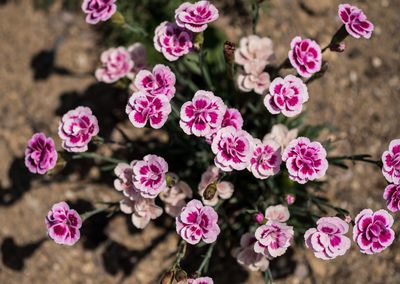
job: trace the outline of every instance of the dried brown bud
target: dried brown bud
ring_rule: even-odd
[[[234,58],[235,48],[236,50],[235,44],[229,41],[225,41],[224,46],[224,55],[225,61],[229,64],[233,64],[234,62]]]
[[[212,200],[215,195],[217,191],[217,185],[214,181],[214,183],[209,184],[203,193],[203,198],[206,200]]]
[[[172,284],[173,282],[174,276],[174,272],[172,271],[167,271],[167,273],[166,271],[161,279],[160,284]]]
[[[186,280],[187,282],[187,273],[183,270],[182,269],[178,270],[175,274],[175,279],[177,282],[181,282],[181,280],[184,284]]]

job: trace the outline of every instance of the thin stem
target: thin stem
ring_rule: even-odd
[[[253,10],[252,25],[252,30],[253,34],[256,34],[257,22],[258,24],[259,16],[259,12],[260,6],[258,0],[255,0],[255,1],[252,6]]]
[[[265,272],[264,277],[265,283],[271,284],[272,282],[273,284],[273,279],[272,274],[270,268],[268,268]]]
[[[83,222],[89,218],[97,214],[108,211],[112,208],[116,206],[119,203],[117,202],[115,203],[110,203],[109,206],[101,208],[97,208],[91,211],[86,212],[80,215]]]
[[[203,77],[208,87],[211,91],[214,91],[214,87],[212,83],[208,68],[207,67],[205,63],[205,52],[202,48],[199,53],[199,66],[201,70],[202,74]]]
[[[203,260],[200,265],[198,269],[196,271],[196,275],[197,273],[200,277],[201,276],[204,269],[205,273],[207,271],[209,262],[213,252],[214,248],[216,244],[216,241],[209,246],[209,247],[206,254],[204,256]]]
[[[355,162],[359,161],[362,162],[373,164],[379,167],[382,167],[382,162],[378,160],[375,160],[369,159],[370,155],[350,155],[346,156],[340,156],[328,157],[327,160],[333,162],[339,160],[349,160]]]
[[[180,263],[181,261],[184,257],[186,253],[187,247],[187,243],[183,240],[181,240],[179,244],[179,247],[176,255],[176,259],[174,265],[173,264],[173,269],[180,267]]]
[[[129,24],[125,22],[123,25],[123,29],[124,28],[132,32],[133,33],[139,33],[143,35],[143,36],[147,36],[148,35],[146,31],[138,25],[135,25],[135,26],[131,24]]]
[[[121,163],[126,163],[126,161],[125,160],[121,160],[109,157],[107,157],[100,155],[96,153],[88,152],[84,152],[82,153],[76,154],[72,156],[72,159],[80,159],[89,158],[101,160],[116,164]]]

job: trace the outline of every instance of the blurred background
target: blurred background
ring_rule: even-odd
[[[101,52],[120,39],[114,38],[106,26],[93,27],[85,23],[79,0],[0,0],[0,177],[0,283],[157,283],[161,273],[173,263],[178,237],[154,221],[144,231],[135,230],[127,216],[117,215],[110,219],[101,214],[90,219],[83,229],[81,241],[72,248],[48,242],[43,218],[53,203],[66,200],[80,212],[90,210],[96,201],[114,201],[120,199],[112,186],[112,177],[102,172],[90,161],[82,161],[56,178],[39,178],[28,173],[22,160],[26,143],[33,133],[39,130],[56,139],[59,118],[68,110],[80,104],[90,105],[101,122],[102,136],[117,137],[116,126],[123,129],[139,142],[148,145],[155,139],[164,139],[161,134],[134,129],[126,119],[124,112],[126,97],[115,87],[98,83],[93,75]],[[310,84],[310,99],[307,106],[309,124],[328,122],[335,128],[334,132],[324,134],[335,141],[337,155],[368,153],[378,160],[391,140],[400,137],[400,122],[398,118],[400,79],[400,17],[400,1],[390,0],[349,1],[361,8],[376,27],[371,40],[347,39],[345,53],[328,53],[323,56],[329,63],[328,72],[323,78]],[[276,283],[399,283],[400,272],[399,241],[395,242],[391,247],[380,254],[372,256],[362,255],[355,246],[343,257],[327,262],[318,259],[301,247],[297,247],[283,258],[274,262]],[[267,0],[261,11],[257,34],[272,37],[278,61],[284,60],[290,41],[296,35],[313,38],[324,46],[340,25],[336,7],[342,2],[334,0]],[[386,207],[382,197],[385,181],[378,169],[366,164],[358,164],[345,171],[331,167],[328,172],[327,196],[354,215],[366,206],[375,210]],[[224,38],[237,43],[242,35],[251,34],[251,18],[246,7],[248,0],[216,0],[212,2],[220,9],[220,17],[215,26],[221,30]],[[224,259],[223,266],[218,259],[211,263],[210,272],[216,283],[264,283],[260,274],[246,272],[232,259]],[[176,1],[146,0],[156,5],[166,4],[171,19]],[[150,25],[166,20],[161,11]],[[105,155],[111,150],[105,147],[100,149]],[[399,232],[398,217],[394,228]],[[137,34],[135,40],[141,40]]]

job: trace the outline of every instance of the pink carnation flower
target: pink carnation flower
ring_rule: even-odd
[[[294,234],[293,227],[276,221],[269,221],[264,225],[258,227],[255,234],[256,241],[254,245],[254,250],[256,253],[260,253],[269,258],[272,258],[280,256],[284,254],[289,246]]]
[[[303,39],[297,35],[291,42],[291,49],[288,54],[289,60],[292,65],[302,77],[310,78],[316,72],[320,71],[322,63],[322,55],[320,46],[314,41],[309,39]]]
[[[248,166],[248,170],[252,172],[255,177],[261,179],[265,179],[269,177],[278,173],[280,169],[281,159],[281,154],[280,145],[273,140],[266,141],[262,143],[259,139],[254,139],[255,146],[252,157]]]
[[[400,184],[400,139],[396,139],[391,141],[389,146],[389,150],[384,152],[382,156],[383,167],[382,168],[382,172],[387,181],[396,184]]]
[[[307,137],[300,137],[288,143],[289,144],[282,154],[283,161],[286,162],[286,166],[288,170],[290,179],[302,184],[306,183],[308,181],[320,178],[324,176],[328,167],[328,162],[326,158],[326,151],[319,142],[311,142]]]
[[[133,168],[137,161],[135,160],[129,164],[123,163],[119,163],[114,170],[114,172],[117,178],[114,181],[114,188],[118,191],[122,191],[123,195],[132,200],[136,200],[140,198],[140,191],[135,187],[133,183],[134,177]]]
[[[241,91],[245,92],[249,92],[253,91],[258,94],[261,95],[267,90],[270,85],[270,78],[269,74],[265,72],[260,72],[262,73],[254,74],[241,74],[237,77],[237,81],[238,87]]]
[[[142,70],[136,75],[134,83],[137,89],[146,92],[152,96],[164,96],[170,100],[172,99],[175,93],[175,85],[176,79],[174,73],[169,69],[171,68],[161,64],[159,64],[154,67],[152,72],[147,70]]]
[[[181,27],[189,30],[196,33],[203,32],[207,28],[208,24],[218,19],[219,15],[217,8],[208,1],[199,1],[194,4],[187,2],[181,4],[175,11],[175,16],[176,24]]]
[[[265,214],[265,218],[270,221],[276,221],[282,223],[283,223],[289,220],[290,216],[290,215],[289,211],[287,207],[282,205],[277,205],[275,206],[270,206],[266,209]]]
[[[133,183],[135,187],[139,190],[142,197],[147,198],[155,198],[160,192],[166,188],[166,175],[165,175],[168,171],[168,165],[166,161],[161,157],[154,155],[147,155],[140,161],[138,161],[134,164],[133,169],[134,179]]]
[[[305,244],[307,248],[311,249],[316,257],[321,259],[328,260],[344,255],[351,245],[351,242],[349,238],[344,235],[348,232],[349,227],[347,223],[341,219],[337,217],[321,217],[317,222],[317,228],[311,228],[306,231],[304,236],[305,240]]]
[[[357,243],[359,247],[361,252],[367,254],[373,254],[378,253],[382,251],[386,248],[391,245],[395,238],[395,234],[392,228],[393,222],[394,222],[393,218],[387,211],[382,209],[374,212],[370,209],[364,209],[356,216],[355,220],[355,224],[353,228],[353,240]]]
[[[238,130],[242,129],[243,125],[243,119],[241,114],[238,109],[232,108],[227,108],[224,115],[220,128],[231,126]],[[211,144],[213,139],[215,136],[216,132],[215,132],[210,135],[209,134],[206,138],[207,143]]]
[[[64,202],[60,202],[53,205],[51,209],[48,213],[45,221],[47,228],[49,237],[53,240],[58,244],[60,244],[72,246],[79,240],[80,236],[80,230],[82,223],[81,218],[78,213],[74,210],[69,208],[68,204]]]
[[[263,142],[267,142],[266,141],[271,139],[275,141],[281,146],[281,150],[283,151],[288,145],[288,144],[298,136],[298,129],[296,128],[289,130],[285,125],[281,124],[277,124],[272,127],[271,132],[265,135],[263,139]]]
[[[194,278],[189,278],[187,283],[190,284],[212,284],[214,283],[212,278],[208,277],[198,277],[200,278],[192,279]]]
[[[123,213],[128,214],[132,214],[131,218],[133,225],[137,228],[142,229],[146,227],[150,221],[155,219],[162,215],[163,209],[156,205],[154,199],[141,198],[135,199],[137,200],[132,200],[128,198],[124,198],[124,199],[120,201],[120,208]]]
[[[180,57],[184,55],[189,53],[193,48],[193,44],[192,40],[193,36],[192,32],[178,26],[174,23],[167,22],[163,22],[155,29],[155,35],[153,39],[155,49],[163,54],[167,60],[171,61],[175,61]]]
[[[210,206],[214,206],[218,204],[219,198],[224,199],[229,199],[233,194],[234,190],[234,186],[231,182],[223,181],[218,182],[219,176],[219,170],[216,166],[211,166],[201,175],[201,180],[198,186],[199,193],[202,197],[203,204]],[[208,200],[204,199],[203,194],[207,187],[212,183],[216,183],[216,192],[212,199]]]
[[[161,96],[153,97],[147,93],[143,91],[139,91],[132,94],[130,98],[126,107],[126,111],[132,124],[136,127],[141,128],[145,127],[148,121],[149,121],[151,127],[155,129],[159,129],[164,125],[168,118],[168,116],[171,112],[171,106],[169,101],[166,96]]]
[[[27,147],[25,151],[25,165],[31,173],[45,174],[48,171],[55,167],[57,160],[58,156],[53,139],[50,137],[47,138],[43,133],[35,133],[28,142]]]
[[[215,210],[211,207],[205,206],[198,200],[194,199],[189,202],[182,210],[180,216],[176,217],[176,230],[179,235],[187,242],[193,245],[199,243],[201,239],[206,243],[213,243],[217,238],[220,232],[220,229],[217,223],[218,221],[218,215]]]
[[[249,233],[245,233],[240,240],[240,247],[236,248],[232,252],[238,263],[245,267],[246,267],[252,271],[266,271],[269,266],[269,261],[266,256],[263,255],[254,251],[254,245],[257,240],[254,235],[255,234]]]
[[[64,114],[60,122],[58,130],[58,134],[62,141],[62,148],[69,152],[84,152],[88,150],[88,145],[92,138],[98,134],[99,130],[98,122],[96,117],[92,113],[91,109],[87,107],[80,106]]]
[[[87,14],[86,18],[86,22],[89,24],[96,24],[101,21],[106,21],[111,18],[112,15],[116,12],[117,8],[116,3],[115,5],[116,0],[84,0],[81,7],[83,12]]]
[[[215,165],[219,168],[224,171],[241,170],[245,169],[248,165],[252,156],[254,147],[253,142],[253,137],[247,132],[243,130],[236,130],[233,126],[229,126],[220,129],[213,140],[211,147],[214,154],[216,155],[214,159]]]
[[[275,78],[269,87],[269,94],[266,95],[264,99],[264,104],[270,113],[275,114],[281,113],[286,116],[291,117],[298,115],[302,110],[304,103],[308,101],[309,97],[307,87],[302,80],[292,75],[289,75],[284,78]]]
[[[395,212],[400,211],[400,185],[394,184],[389,184],[385,189],[383,196],[387,203],[387,207],[391,212]]]
[[[101,58],[102,67],[97,69],[95,73],[96,80],[107,83],[113,83],[126,76],[129,74],[134,66],[134,64],[130,56],[130,53],[123,47],[116,48],[111,48],[105,51],[101,54]]]
[[[367,20],[367,18],[361,9],[355,6],[348,4],[339,4],[338,14],[339,16],[345,26],[346,30],[349,34],[355,38],[360,38],[361,36],[367,39],[371,37],[374,26],[371,22]]]
[[[191,101],[185,102],[182,106],[180,113],[180,126],[186,134],[190,135],[192,134],[199,137],[204,137],[213,134],[220,128],[226,109],[225,105],[221,98],[216,96],[210,91],[198,90]]]

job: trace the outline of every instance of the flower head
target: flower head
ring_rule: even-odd
[[[285,125],[281,124],[277,124],[272,127],[271,132],[265,135],[263,139],[263,143],[264,142],[271,139],[275,141],[281,146],[281,150],[283,151],[288,145],[288,144],[298,136],[298,129],[296,128],[289,130]]]
[[[175,61],[180,57],[188,53],[192,50],[193,46],[193,41],[192,43],[193,36],[192,32],[178,26],[174,23],[166,22],[162,22],[156,29],[154,38],[153,38],[155,49],[163,54],[167,60],[171,61]]]
[[[289,75],[284,78],[275,78],[269,87],[269,93],[265,96],[264,100],[264,104],[270,113],[275,114],[281,113],[288,117],[292,117],[298,115],[302,110],[303,104],[308,101],[309,97],[307,87],[302,80],[292,75]]]
[[[134,65],[134,63],[131,58],[129,51],[122,47],[116,48],[111,48],[105,51],[101,54],[101,58],[102,67],[98,68],[95,73],[96,80],[107,83],[113,83],[126,76],[130,73]]]
[[[138,91],[134,92],[130,98],[126,107],[126,111],[132,124],[136,127],[141,128],[145,126],[149,120],[151,128],[158,129],[164,125],[168,118],[168,116],[171,112],[171,106],[169,100],[166,96],[160,96],[154,97],[150,95],[144,91]]]
[[[389,184],[385,189],[383,196],[387,203],[387,207],[391,212],[395,212],[400,211],[400,185],[394,184]]]
[[[58,244],[73,246],[80,238],[80,230],[82,223],[80,216],[75,210],[69,208],[68,204],[64,202],[60,202],[53,205],[51,209],[48,213],[45,221],[47,228],[49,237],[54,240]]]
[[[217,8],[208,1],[199,1],[193,4],[188,2],[186,2],[180,5],[175,11],[175,19],[178,26],[185,28],[193,32],[198,33],[203,31],[207,28],[208,24],[218,19],[219,15]]]
[[[287,207],[282,205],[278,205],[274,206],[268,206],[265,212],[265,217],[267,220],[281,222],[279,223],[283,223],[289,220],[290,216],[290,215],[289,211]]]
[[[131,218],[133,225],[137,228],[142,229],[146,227],[150,221],[157,218],[162,215],[163,209],[156,205],[154,199],[140,198],[133,200],[128,198],[124,198],[124,199],[120,201],[120,208],[123,213],[128,214],[132,214]]]
[[[346,30],[349,34],[355,38],[363,37],[367,39],[371,37],[374,26],[371,22],[367,20],[367,18],[361,9],[355,6],[348,4],[339,4],[338,14],[341,20],[345,26]]]
[[[281,152],[279,144],[273,140],[269,140],[262,143],[259,139],[254,139],[255,148],[254,148],[252,157],[248,166],[248,170],[252,172],[255,177],[261,179],[265,179],[269,177],[278,173],[280,169],[281,159]]]
[[[321,70],[322,60],[322,55],[320,46],[314,41],[309,39],[303,39],[297,35],[291,42],[291,49],[288,54],[289,60],[292,65],[302,77],[309,78],[315,73]]]
[[[180,113],[180,126],[186,134],[190,135],[192,134],[196,136],[203,137],[213,134],[220,128],[223,120],[226,109],[226,107],[221,98],[214,95],[213,92],[200,90],[195,93],[195,94],[192,100],[183,104]]]
[[[253,91],[258,94],[261,95],[267,90],[270,85],[270,77],[268,73],[264,72],[261,72],[257,74],[241,74],[237,77],[237,81],[238,87],[241,91],[245,92],[249,92]]]
[[[132,200],[136,200],[140,198],[140,191],[135,187],[133,183],[134,179],[134,175],[133,168],[137,161],[135,160],[128,164],[124,163],[120,163],[115,167],[114,172],[117,178],[114,181],[114,188],[118,191],[122,191],[123,195],[128,198]]]
[[[382,172],[387,181],[396,184],[400,184],[400,139],[396,139],[391,141],[389,146],[389,150],[385,151],[382,156],[383,167],[382,168]]]
[[[87,14],[86,18],[86,22],[89,24],[96,24],[101,21],[106,21],[111,18],[112,15],[116,12],[117,8],[116,3],[115,5],[116,0],[84,0],[81,7],[83,12]]]
[[[286,164],[289,174],[290,179],[302,184],[306,183],[306,182],[320,178],[324,176],[328,167],[328,162],[326,158],[326,151],[319,142],[311,142],[307,137],[299,137],[289,143],[289,144],[282,154],[282,159]]]
[[[192,190],[189,185],[185,182],[179,179],[177,175],[172,173],[168,173],[168,176],[173,180],[159,195],[160,199],[165,203],[165,209],[166,213],[174,217],[178,216],[182,208],[186,205],[185,198],[192,198]]]
[[[99,130],[98,122],[96,117],[92,113],[91,109],[87,107],[80,106],[64,114],[60,122],[58,130],[58,134],[62,141],[62,146],[66,151],[71,152],[84,152],[88,150],[88,145],[92,138],[98,134]]]
[[[25,151],[25,165],[31,173],[45,174],[48,171],[55,167],[57,160],[58,156],[53,139],[50,137],[47,138],[43,133],[35,133],[28,142],[27,147]]]
[[[189,202],[182,210],[180,214],[176,219],[176,229],[178,234],[187,242],[191,244],[197,244],[202,240],[206,243],[213,243],[216,239],[220,232],[220,229],[217,223],[218,221],[218,215],[215,210],[211,207],[205,206],[198,200],[194,199]]]
[[[359,247],[361,252],[367,254],[373,254],[378,253],[382,251],[386,248],[391,245],[394,240],[395,234],[392,228],[393,222],[394,222],[393,218],[387,211],[382,209],[374,212],[370,209],[364,209],[356,216],[355,220],[355,224],[353,228],[353,240],[357,243]]]
[[[312,250],[315,256],[322,259],[327,260],[335,258],[338,256],[344,255],[351,245],[351,242],[349,238],[344,235],[348,232],[349,227],[347,223],[341,219],[337,217],[321,217],[317,222],[317,228],[312,228],[307,230],[304,235],[306,247]]]

